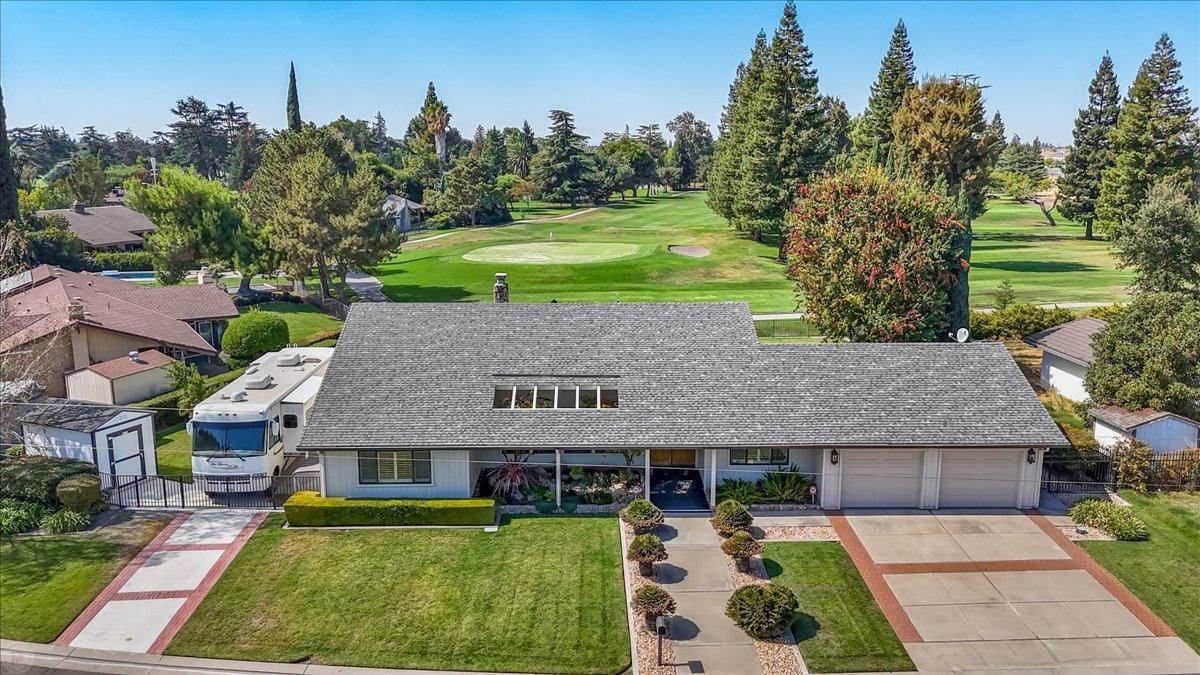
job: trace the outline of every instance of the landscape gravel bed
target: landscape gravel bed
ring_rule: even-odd
[[[790,630],[786,630],[778,637],[767,639],[752,638],[764,675],[805,675],[808,671],[803,667]],[[764,584],[769,579],[762,558],[758,556],[751,558],[749,573],[738,571],[732,557],[726,556],[727,570],[736,588],[754,584]]]
[[[674,658],[671,639],[665,639],[663,647],[663,661],[665,665],[657,665],[657,636],[647,627],[643,617],[633,616],[631,628],[634,633],[638,670],[642,675],[675,675]],[[658,569],[656,565],[654,578],[647,578],[637,573],[626,559],[624,563],[631,594],[642,586],[655,583],[658,575]],[[629,524],[621,523],[621,532],[624,552],[635,535]]]
[[[760,528],[754,528],[755,538],[764,541],[840,541],[836,531],[830,526],[767,526]]]

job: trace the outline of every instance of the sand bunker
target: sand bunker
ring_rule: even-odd
[[[463,255],[464,259],[475,262],[525,264],[576,264],[602,262],[636,256],[641,253],[641,248],[638,244],[591,242],[544,242],[534,243],[499,245],[475,249]]]
[[[701,258],[709,256],[711,252],[707,248],[698,246],[676,245],[671,245],[667,247],[670,252],[689,257]]]

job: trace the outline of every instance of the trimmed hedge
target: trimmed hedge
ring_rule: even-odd
[[[126,272],[137,271],[149,271],[154,270],[153,257],[147,249],[137,251],[95,251],[85,254],[85,267],[90,271],[97,272],[111,270]]]
[[[143,401],[131,404],[127,407],[149,409],[157,409],[154,418],[155,430],[159,431],[189,420],[182,416],[178,410],[180,399],[182,392],[177,389]],[[206,385],[211,391],[215,391],[244,374],[245,368],[236,368],[231,371],[206,378]]]
[[[1027,303],[1015,303],[1002,310],[989,313],[971,311],[969,320],[971,336],[976,339],[1017,339],[1070,321],[1078,317],[1071,310],[1057,307],[1045,308]]]
[[[293,345],[299,347],[320,346],[316,344],[330,340],[337,341],[343,328],[339,327],[337,328],[318,332],[301,339],[294,341]]]
[[[54,508],[58,507],[59,499],[55,491],[60,482],[74,475],[85,474],[97,475],[97,470],[95,466],[87,462],[34,455],[0,457],[0,498],[7,498],[38,503]]]
[[[93,508],[102,500],[101,491],[101,482],[98,475],[84,474],[78,474],[61,480],[55,489],[56,495],[64,508],[77,511],[83,511]]]
[[[240,362],[250,362],[266,353],[282,349],[288,344],[290,337],[287,321],[280,315],[271,311],[249,311],[230,322],[222,338],[222,349],[230,358]]]
[[[1068,512],[1075,523],[1088,526],[1095,527],[1121,541],[1142,541],[1149,538],[1149,532],[1145,523],[1132,513],[1131,509],[1106,500],[1086,498],[1075,503]]]
[[[324,527],[329,526],[469,525],[492,525],[496,518],[495,500],[490,498],[454,499],[388,499],[324,497],[313,491],[300,491],[292,495],[284,504],[284,510],[288,523],[294,526]]]

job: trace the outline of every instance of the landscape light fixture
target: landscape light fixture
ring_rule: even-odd
[[[839,451],[836,449],[832,449],[830,455],[830,461],[831,465],[837,465],[839,462]]]
[[[1037,454],[1036,450],[1034,448],[1030,448],[1027,452],[1026,460],[1028,464],[1033,464],[1036,462]]]

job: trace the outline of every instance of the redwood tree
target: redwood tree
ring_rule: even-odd
[[[798,281],[797,292],[803,300],[809,318],[829,338],[859,341],[931,341],[941,339],[949,328],[949,293],[962,263],[961,239],[967,225],[958,218],[955,200],[907,178],[889,178],[882,168],[871,166],[819,178],[801,188],[799,200],[789,219],[789,274]]]

